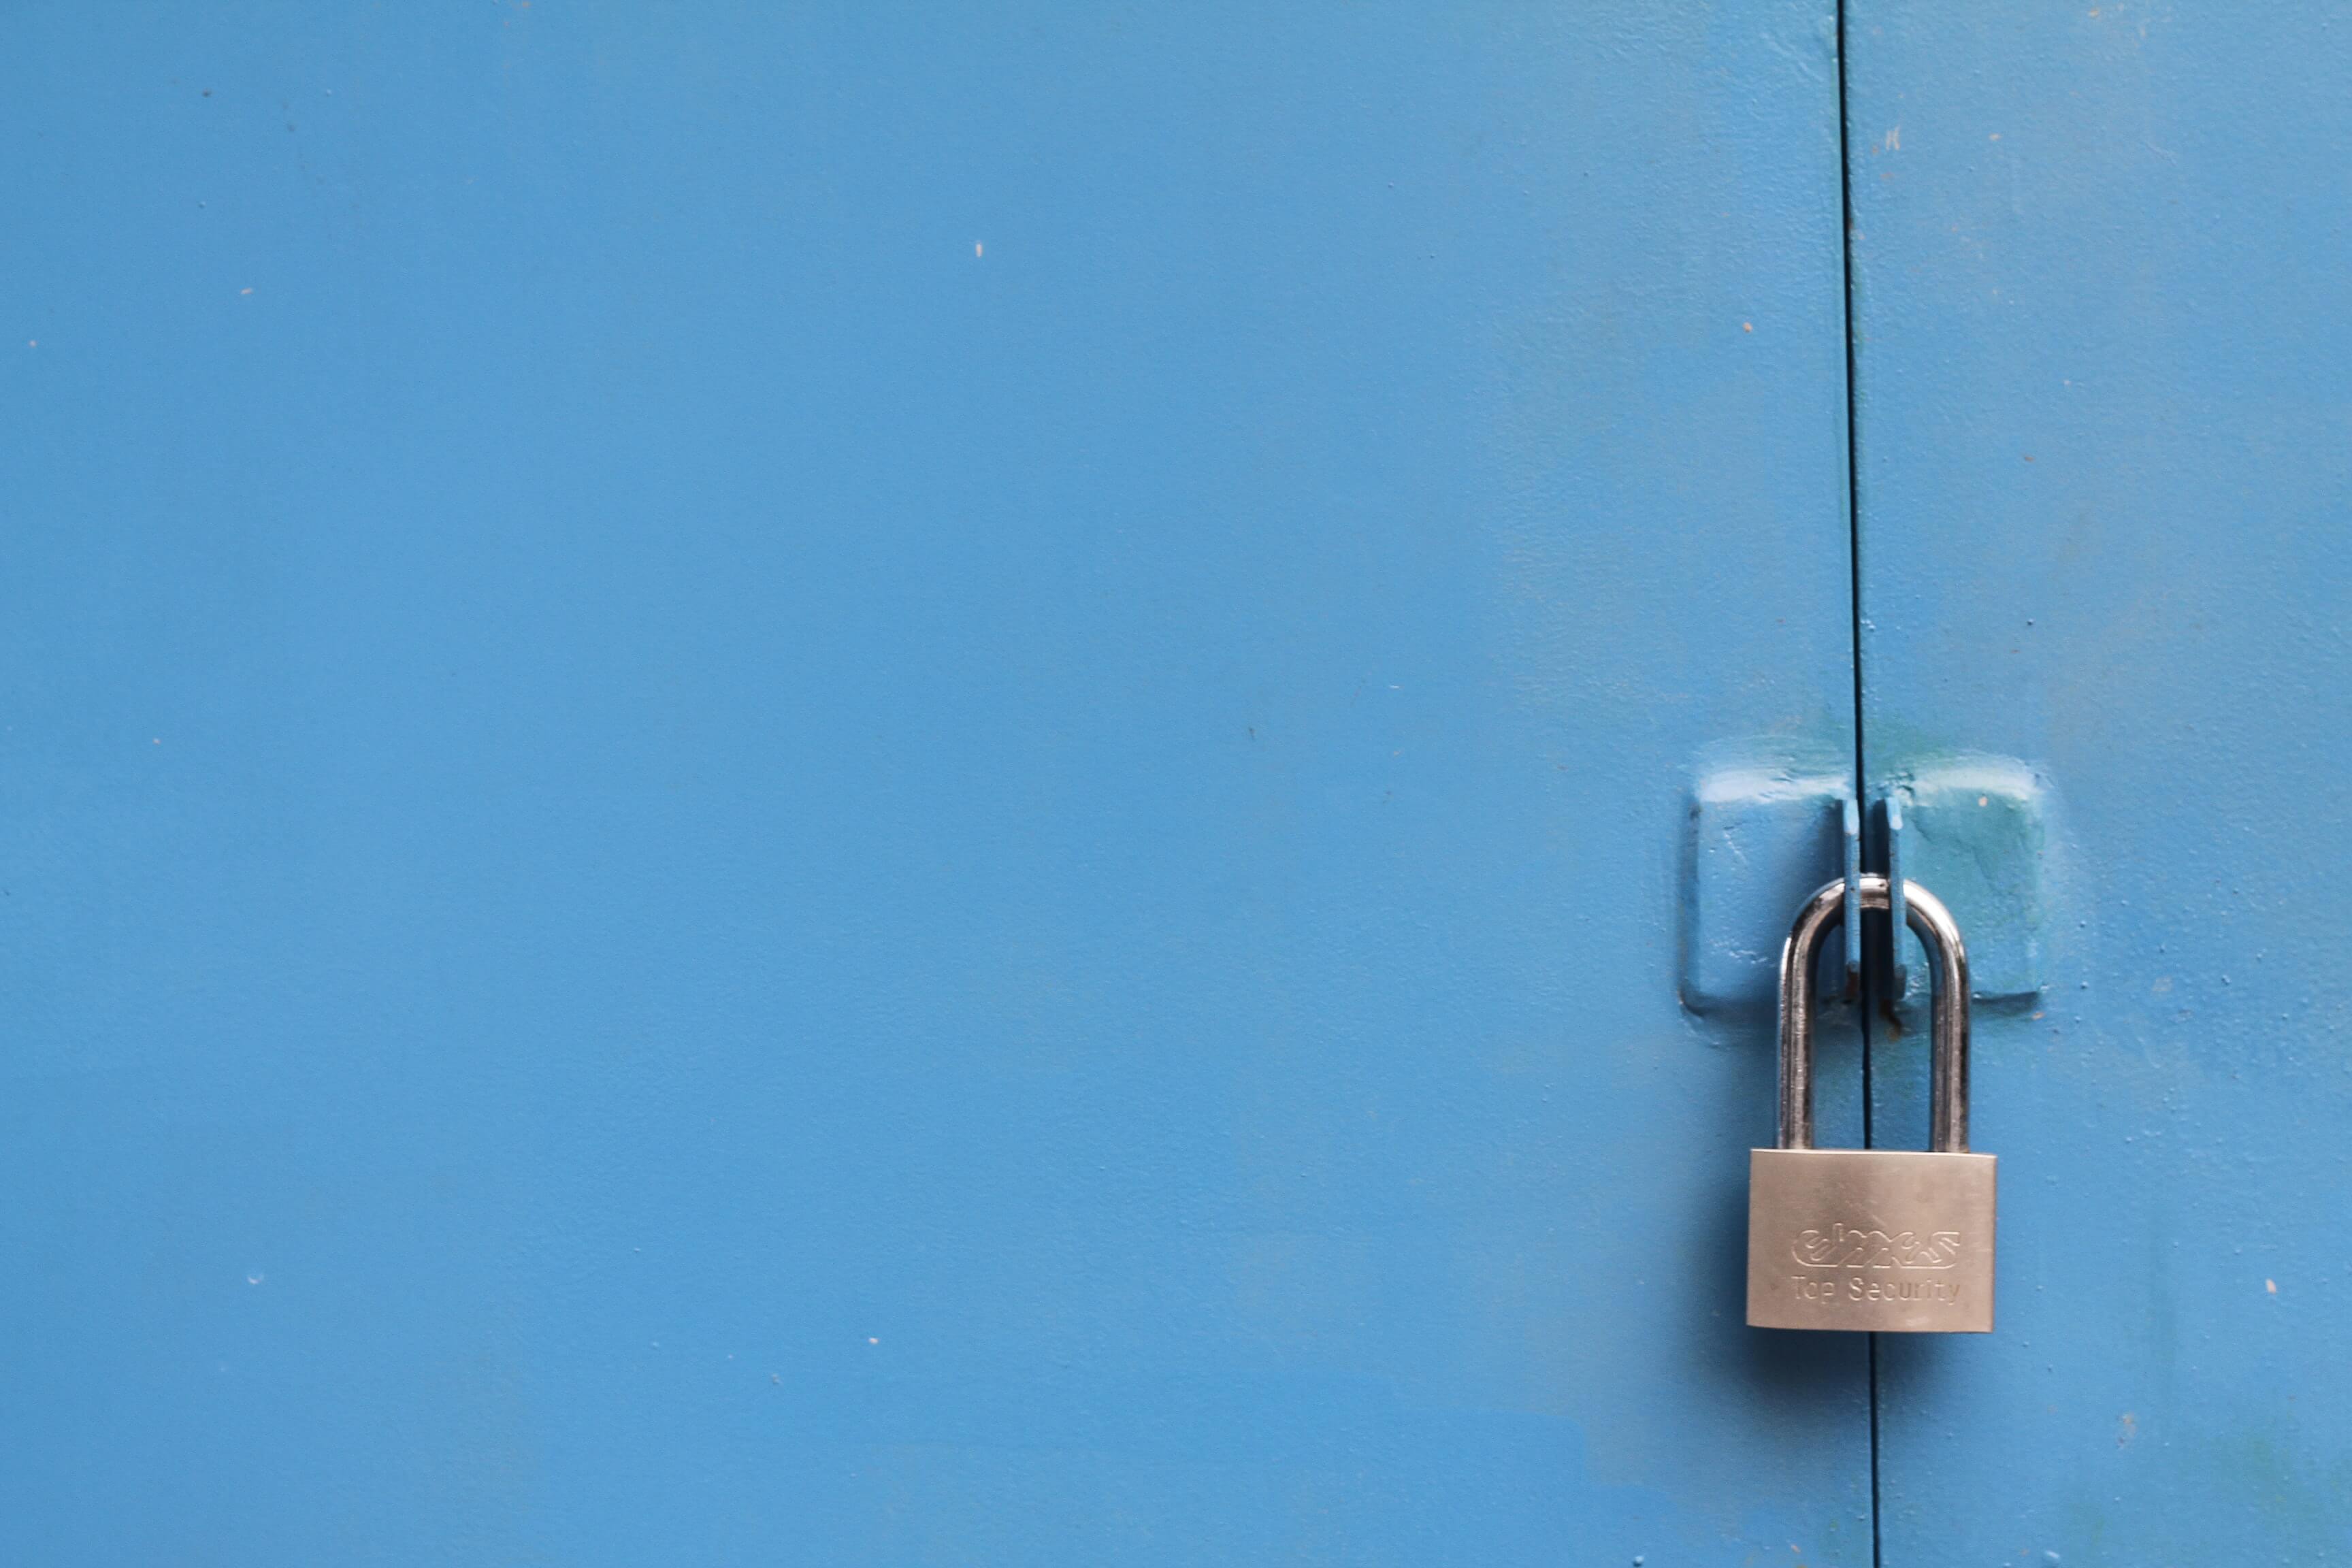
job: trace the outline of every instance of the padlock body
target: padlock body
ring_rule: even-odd
[[[1751,1150],[1748,1322],[1756,1327],[1907,1332],[1990,1332],[1993,1325],[1996,1189],[1995,1155],[1844,1149]]]

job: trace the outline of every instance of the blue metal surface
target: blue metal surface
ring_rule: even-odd
[[[1689,761],[1724,736],[1852,749],[1835,93],[1826,2],[1720,12],[1678,5],[675,10],[514,5],[17,9],[4,52],[8,571],[1,575],[0,1561],[30,1563],[1454,1563],[1867,1562],[1863,1347],[1750,1334],[1739,1322],[1741,1171],[1771,1126],[1769,1026],[1686,1019],[1674,997],[1679,811]],[[2280,1312],[2317,1304],[2284,1260]]]
[[[1853,2],[1848,32],[1858,299],[1864,725],[1872,781],[1958,750],[2013,754],[2055,781],[2066,882],[2050,899],[2043,1005],[1978,1023],[1975,1142],[2002,1159],[2000,1328],[1987,1341],[1881,1344],[1881,1499],[1887,1564],[2340,1563],[2352,1557],[2352,978],[2337,910],[2352,868],[2346,618],[2352,585],[2352,26],[2326,8]],[[1880,1140],[1908,1139],[1921,1120],[1918,1037],[1875,1045]]]

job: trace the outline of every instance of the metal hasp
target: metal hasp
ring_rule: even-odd
[[[1775,1004],[1777,952],[1786,931],[1788,892],[1862,868],[1862,819],[1850,780],[1833,760],[1778,755],[1760,746],[1724,749],[1696,774],[1688,804],[1681,892],[1679,996],[1683,1005],[1700,1016],[1760,1019]],[[1860,952],[1857,921],[1845,988],[1851,994]]]
[[[1827,931],[1846,921],[1850,896],[1864,910],[1889,910],[1894,891],[1887,877],[1869,875],[1824,884],[1808,899],[1783,946],[1780,967],[1778,1147],[1751,1151],[1748,1322],[1755,1327],[1887,1331],[1990,1332],[1993,1323],[1996,1158],[1968,1152],[1969,992],[1966,950],[1956,923],[1941,901],[1915,881],[1901,888],[1906,919],[1931,953],[1933,973],[1930,1151],[1819,1150],[1813,1148],[1812,1024],[1814,969]]]

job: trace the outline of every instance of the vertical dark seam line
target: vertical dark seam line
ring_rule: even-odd
[[[1845,0],[1837,0],[1837,47],[1842,239],[1841,251],[1845,359],[1844,401],[1850,590],[1850,644],[1853,666],[1853,778],[1857,803],[1864,810],[1864,867],[1885,863],[1870,851],[1867,805],[1864,687],[1862,538],[1859,495],[1858,361],[1854,307],[1853,227],[1845,55]],[[1870,1039],[1871,997],[1856,997],[1857,1021],[1863,1034],[1864,1145],[1873,1143]],[[1872,967],[1865,960],[1863,984],[1866,992]]]
[[[1853,774],[1856,800],[1866,811],[1862,593],[1862,534],[1860,515],[1858,390],[1853,236],[1853,170],[1848,79],[1848,25],[1846,0],[1835,0],[1835,43],[1841,218],[1840,249],[1845,353],[1846,493],[1850,578],[1850,643],[1853,661]],[[1866,1390],[1868,1422],[1871,1560],[1874,1568],[1884,1568],[1881,1516],[1878,1335],[1868,1335]],[[1864,961],[1862,995],[1856,998],[1855,1011],[1861,1034],[1864,1145],[1873,1144],[1872,1044],[1868,975],[1872,966]]]

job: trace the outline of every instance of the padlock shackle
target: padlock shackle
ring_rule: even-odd
[[[1906,879],[1903,884],[1907,923],[1933,956],[1930,1150],[1940,1152],[1965,1152],[1968,1148],[1969,1058],[1969,985],[1965,948],[1956,923],[1942,902],[1919,884]],[[1806,900],[1782,948],[1780,971],[1778,1147],[1784,1149],[1813,1148],[1812,1025],[1815,970],[1822,942],[1845,919],[1847,882],[1841,879],[1824,884]],[[1883,910],[1890,909],[1889,881],[1884,875],[1862,874],[1856,880],[1859,908]]]

